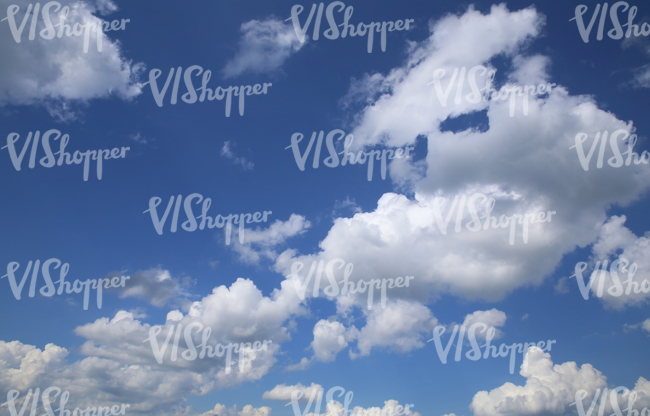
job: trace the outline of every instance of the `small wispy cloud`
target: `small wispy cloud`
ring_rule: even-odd
[[[246,72],[258,73],[272,72],[279,68],[291,55],[301,49],[304,44],[299,41],[291,24],[287,24],[281,20],[272,18],[261,21],[253,20],[243,23],[240,28],[242,35],[239,44],[239,49],[234,58],[227,63],[223,70],[224,78],[230,78]]]
[[[344,201],[335,201],[332,213],[332,218],[337,218],[347,213],[352,213],[352,215],[362,212],[361,206],[357,205],[355,199],[350,199],[348,195]]]
[[[247,171],[252,170],[254,166],[254,163],[250,161],[243,157],[236,156],[232,151],[230,141],[225,141],[220,153],[224,157],[233,161],[233,164],[237,164],[241,165],[244,170]]]
[[[274,249],[278,246],[286,242],[289,238],[303,234],[311,227],[311,223],[303,216],[296,214],[291,214],[290,218],[286,221],[277,220],[266,229],[248,230],[245,231],[245,243],[241,245],[236,237],[233,247],[234,251],[239,255],[239,260],[247,264],[259,264],[262,258],[267,258],[274,261],[278,255]],[[235,228],[235,234],[239,236],[239,230]]]
[[[555,292],[561,294],[565,294],[569,293],[568,279],[567,277],[563,277],[559,279],[557,283],[554,287]]]
[[[129,138],[135,142],[139,144],[145,144],[149,143],[149,139],[141,135],[142,134],[138,132],[138,133],[131,135]]]

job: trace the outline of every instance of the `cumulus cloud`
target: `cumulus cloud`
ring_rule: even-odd
[[[523,364],[519,373],[527,379],[524,386],[515,385],[509,382],[489,392],[481,391],[475,395],[470,406],[475,416],[503,416],[516,414],[521,416],[546,414],[551,415],[561,415],[575,411],[576,394],[582,389],[584,409],[588,409],[594,398],[598,401],[599,394],[607,387],[606,377],[590,364],[584,364],[579,368],[575,362],[569,362],[554,365],[549,354],[534,346],[528,352],[528,368],[525,372]],[[650,383],[641,376],[633,389],[636,394],[636,402],[632,407],[640,410],[650,404]],[[624,409],[628,402],[622,387],[609,391],[604,414],[609,414],[612,410],[612,402],[619,404],[619,409]]]
[[[231,160],[233,164],[242,166],[243,170],[248,171],[252,170],[254,166],[254,163],[248,160],[244,157],[240,157],[235,155],[231,149],[231,145],[230,141],[225,141],[220,153],[224,157]]]
[[[621,310],[627,307],[646,305],[650,299],[650,233],[646,232],[645,236],[637,237],[631,230],[624,226],[626,216],[613,216],[600,228],[600,234],[592,249],[592,256],[589,262],[590,267],[582,272],[584,284],[588,285],[593,275],[594,279],[590,289],[592,297],[597,297],[600,291],[603,296],[599,298],[607,308]],[[571,284],[578,286],[573,276]],[[600,271],[595,271],[596,265]],[[614,263],[617,259],[619,263]]]
[[[332,362],[340,352],[355,342],[359,353],[349,350],[349,355],[353,359],[370,354],[372,348],[386,348],[399,353],[404,353],[424,346],[423,337],[438,325],[438,321],[427,307],[416,302],[409,302],[402,300],[389,302],[386,309],[375,309],[363,312],[367,324],[360,330],[353,325],[347,328],[341,323],[331,318],[327,320],[321,320],[313,327],[314,338],[311,344],[314,354],[311,359],[303,358],[300,363],[289,366],[287,370],[291,371],[307,369],[316,360],[324,362]],[[493,309],[485,311],[477,311],[466,316],[463,324],[468,328],[475,323],[481,322],[496,329],[495,339],[504,335],[497,327],[504,326],[506,319],[505,312]],[[488,333],[476,331],[477,338],[485,338]]]
[[[133,297],[138,297],[146,300],[155,306],[162,307],[171,300],[183,303],[188,302],[185,298],[190,295],[185,290],[187,286],[191,284],[191,278],[181,279],[172,278],[169,271],[158,268],[154,268],[146,270],[138,271],[130,275],[130,279],[126,281],[125,287],[120,294],[120,298]],[[112,273],[106,277],[121,276],[123,273]]]
[[[322,386],[312,382],[310,386],[304,386],[300,383],[293,385],[287,385],[283,384],[277,385],[271,390],[263,393],[262,398],[265,399],[281,401],[291,401],[291,396],[293,391],[301,391],[303,394],[298,401],[306,403],[313,394],[316,400],[322,397]]]
[[[233,250],[238,254],[240,261],[250,264],[258,264],[262,258],[267,258],[274,261],[278,256],[274,248],[283,243],[289,238],[303,234],[307,229],[311,227],[311,223],[303,216],[295,214],[291,214],[290,218],[286,221],[277,220],[267,228],[262,230],[258,229],[244,231],[244,244],[239,243],[239,239],[235,237],[233,245]],[[239,235],[239,229],[234,229],[237,236]]]
[[[68,350],[53,344],[47,344],[43,350],[17,341],[7,342],[0,341],[0,396],[5,396],[10,389],[18,390],[23,398],[29,389],[46,386],[56,386],[71,393],[68,408],[129,403],[131,412],[167,415],[191,414],[191,410],[186,404],[186,397],[206,394],[211,391],[261,379],[274,366],[281,344],[290,340],[287,321],[306,312],[294,290],[288,290],[285,282],[267,297],[249,280],[240,278],[229,287],[221,286],[214,288],[211,294],[179,310],[170,311],[163,325],[154,325],[143,322],[144,315],[120,310],[111,318],[105,317],[75,328],[75,334],[86,339],[78,352],[86,357],[73,363],[67,360]],[[232,354],[231,370],[227,371],[226,353],[223,357],[208,356],[189,361],[182,358],[190,347],[188,338],[200,354],[202,339],[206,333],[209,347],[221,344],[271,341],[265,349],[254,351],[248,347]],[[212,413],[217,415],[236,413],[240,416],[267,416],[270,409],[245,406],[241,412],[216,406]],[[173,348],[172,336],[165,348],[165,337],[174,332],[182,327],[184,337],[179,338],[176,362],[169,358]],[[161,363],[156,359],[151,340],[153,335],[162,354]],[[188,332],[189,324],[201,324]]]
[[[386,400],[384,404],[383,408],[375,407],[364,408],[360,406],[356,406],[348,411],[350,416],[395,416],[398,414],[396,409],[399,404],[398,400]],[[309,413],[305,416],[333,416],[345,414],[346,409],[343,404],[335,400],[332,400],[326,404],[325,412],[321,414],[315,413]],[[421,416],[420,413],[411,410],[415,406],[412,404],[404,404],[400,410],[400,414],[404,414],[410,416]],[[314,409],[318,412],[319,408]]]
[[[397,414],[395,409],[400,403],[396,400],[386,400],[384,404],[383,408],[378,407],[374,407],[364,408],[360,406],[354,406],[351,416],[393,416]],[[403,405],[402,414],[410,416],[421,416],[420,413],[414,411],[411,409],[415,406],[411,404],[410,405]],[[407,406],[408,406],[408,410],[406,410]]]
[[[291,340],[285,322],[292,317],[305,313],[296,294],[284,288],[274,290],[270,297],[265,297],[252,281],[240,278],[229,287],[221,286],[214,288],[211,294],[189,305],[185,314],[178,310],[170,312],[164,325],[159,326],[158,345],[162,346],[167,335],[180,325],[187,329],[188,324],[197,323],[203,326],[191,332],[194,345],[199,349],[201,342],[200,328],[210,328],[211,335],[208,344],[214,347],[218,343],[225,345],[231,342],[240,343],[268,340],[272,341],[267,351],[258,352],[253,362],[253,368],[243,373],[233,371],[229,374],[224,371],[226,357],[189,361],[184,360],[170,361],[171,346],[165,351],[162,364],[157,363],[152,350],[150,338],[151,325],[141,322],[128,312],[119,312],[113,319],[101,318],[92,323],[77,327],[74,333],[87,339],[81,349],[82,354],[115,360],[125,363],[154,365],[169,369],[189,369],[197,372],[216,371],[217,386],[223,386],[237,384],[247,380],[256,380],[266,373],[276,361],[273,355],[280,348],[277,344]],[[184,336],[179,342],[178,355],[188,348]]]
[[[255,408],[251,405],[245,405],[241,411],[237,411],[237,407],[236,405],[230,408],[228,408],[224,405],[217,403],[213,409],[206,412],[199,416],[270,416],[271,410],[269,407],[263,406],[259,408]]]
[[[281,20],[272,18],[264,20],[253,20],[243,23],[240,29],[242,35],[239,45],[239,49],[234,58],[227,63],[223,70],[224,78],[234,77],[246,72],[259,73],[271,72],[276,70],[293,54],[300,50],[304,44],[299,41],[291,24],[287,24]]]
[[[286,386],[285,384],[277,385],[270,391],[266,391],[261,398],[287,402],[291,402],[291,396],[294,391],[300,391],[302,394],[298,400],[298,403],[307,403],[311,400],[311,405],[305,409],[294,409],[294,413],[308,416],[345,415],[343,404],[333,399],[326,403],[326,408],[324,413],[320,414],[322,402],[326,400],[324,389],[320,385],[313,383],[308,388],[300,384]],[[349,410],[349,416],[394,416],[397,414],[395,409],[400,403],[395,400],[385,400],[383,408],[375,407],[364,408],[359,405]],[[412,410],[414,404],[402,405],[403,414],[410,416],[420,416],[420,414]],[[333,395],[337,394],[336,390],[332,390]],[[341,387],[337,387],[339,392]],[[343,392],[338,394],[342,396]],[[349,391],[346,396],[351,393]],[[296,410],[300,410],[299,414]]]
[[[21,400],[26,396],[27,390],[47,386],[56,386],[70,394],[66,409],[119,405],[125,403],[131,404],[128,411],[166,415],[186,412],[182,397],[192,394],[201,394],[201,387],[213,383],[208,374],[206,378],[200,374],[188,372],[172,372],[158,371],[150,367],[135,365],[124,365],[114,361],[93,357],[70,363],[66,358],[69,352],[64,348],[48,343],[43,350],[16,341],[8,342],[0,341],[0,396],[7,397],[8,390],[19,390]],[[55,401],[52,407],[59,407]]]
[[[463,323],[464,326],[469,329],[473,324],[482,323],[486,325],[488,329],[491,328],[495,328],[495,332],[494,339],[497,339],[503,336],[503,332],[496,327],[504,326],[507,318],[505,313],[494,308],[493,309],[484,311],[476,311],[466,316]],[[474,335],[478,338],[485,338],[487,335],[487,329],[483,331],[476,331]],[[527,314],[522,320],[528,318]]]
[[[493,6],[487,15],[470,8],[462,16],[449,15],[430,25],[431,36],[411,48],[404,64],[384,74],[374,74],[355,84],[348,105],[361,107],[354,120],[354,147],[414,145],[419,135],[427,138],[427,156],[420,161],[398,160],[391,162],[389,172],[396,183],[411,183],[412,198],[396,193],[384,193],[373,212],[356,213],[350,218],[337,218],[315,254],[301,256],[289,249],[277,257],[275,268],[287,276],[296,260],[308,265],[315,261],[341,258],[355,266],[352,281],[415,275],[410,287],[390,292],[389,296],[425,303],[447,294],[472,299],[499,300],[518,288],[539,285],[556,269],[565,254],[596,242],[611,205],[625,206],[638,199],[650,188],[650,167],[644,164],[613,168],[606,163],[612,152],[606,153],[605,166],[597,170],[595,158],[589,171],[583,170],[574,147],[577,133],[589,134],[584,146],[590,146],[597,132],[623,129],[634,132],[634,126],[599,108],[592,96],[572,96],[564,86],[556,86],[549,95],[528,97],[528,114],[523,114],[523,97],[517,97],[513,118],[507,101],[454,102],[456,87],[443,107],[431,82],[431,75],[437,68],[447,71],[442,85],[445,89],[455,68],[491,67],[491,60],[502,55],[507,62],[505,75],[497,73],[495,88],[553,81],[547,72],[550,66],[548,57],[526,54],[528,46],[538,37],[546,19],[533,7],[511,12],[503,4]],[[469,231],[473,218],[469,208],[471,199],[482,227],[487,221],[489,198],[495,198],[490,218],[545,212],[546,222],[529,224],[526,244],[522,224]],[[441,123],[453,117],[484,111],[490,121],[487,131],[472,128],[457,132],[441,131]],[[362,308],[366,295],[356,295],[351,303]],[[466,81],[459,96],[465,97],[472,92]],[[336,303],[344,309],[349,300],[339,296]],[[621,153],[628,149],[624,140],[617,141]],[[451,219],[446,231],[442,223],[447,216]],[[480,87],[486,76],[477,78]],[[442,217],[436,219],[437,206]]]
[[[347,330],[344,325],[337,321],[321,320],[313,328],[314,339],[311,344],[311,348],[313,349],[315,358],[323,362],[331,362],[335,360],[337,354],[342,350],[348,346],[348,342],[357,338],[360,335],[354,326]]]
[[[423,339],[424,334],[432,331],[438,322],[429,309],[423,305],[416,302],[409,302],[402,300],[398,300],[387,305],[385,309],[373,309],[366,317],[366,325],[360,331],[357,344],[361,356],[369,355],[372,348],[379,347],[386,347],[401,352],[407,352],[424,346]],[[356,354],[350,352],[351,357],[356,358]]]
[[[284,371],[301,371],[305,370],[310,367],[313,362],[313,357],[310,359],[303,357],[298,363],[286,366]]]
[[[90,34],[88,52],[84,54],[84,35],[58,38],[58,34],[51,40],[43,39],[39,34],[46,26],[39,15],[34,40],[29,40],[30,25],[26,25],[18,44],[11,35],[8,19],[0,23],[0,29],[7,35],[0,37],[0,48],[3,52],[3,58],[0,62],[0,71],[3,75],[0,81],[0,106],[15,105],[43,105],[52,117],[64,121],[76,118],[76,108],[87,104],[90,100],[115,96],[128,100],[140,94],[142,85],[137,79],[144,66],[133,62],[123,56],[119,42],[112,40],[103,32],[98,33],[102,40],[102,50],[98,51],[95,32]],[[72,0],[60,0],[61,6],[70,8],[66,23],[72,27],[76,24],[100,24],[103,20],[91,13],[107,14],[117,9],[113,1],[79,2]],[[21,7],[15,17],[18,27],[24,17],[31,0],[17,0],[12,3]],[[49,12],[54,25],[59,23],[60,17],[53,7]]]
[[[512,57],[531,39],[538,35],[544,22],[543,18],[533,7],[510,13],[504,5],[494,5],[486,16],[470,7],[462,16],[450,15],[432,24],[430,38],[412,47],[405,66],[393,69],[387,76],[377,74],[367,78],[369,85],[357,84],[353,94],[358,100],[370,104],[361,112],[354,134],[355,139],[354,146],[384,142],[389,146],[399,146],[413,143],[418,135],[434,132],[441,121],[449,117],[463,113],[488,108],[488,103],[455,105],[451,99],[448,107],[443,107],[436,97],[433,85],[427,86],[435,69],[444,69],[448,75],[456,68],[464,66],[468,68],[487,62],[496,55],[503,54]],[[522,60],[516,61],[519,67],[533,69]],[[531,71],[527,70],[528,78],[532,77]]]

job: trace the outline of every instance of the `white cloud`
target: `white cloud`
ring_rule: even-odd
[[[350,199],[348,195],[344,201],[335,201],[334,207],[332,212],[332,216],[334,217],[338,216],[340,212],[347,210],[353,213],[358,213],[363,212],[361,208],[354,199]]]
[[[271,390],[263,393],[262,398],[267,399],[288,402],[286,401],[291,401],[291,396],[293,391],[298,390],[303,393],[299,400],[301,402],[307,402],[313,394],[316,401],[322,394],[321,390],[322,386],[312,382],[310,386],[304,386],[300,383],[293,385],[287,385],[283,384],[277,385]]]
[[[565,294],[569,293],[569,282],[568,278],[565,276],[559,279],[554,287],[554,291],[557,293],[561,294]]]
[[[650,88],[650,64],[645,64],[647,65],[642,66],[634,71],[634,77],[632,81],[632,85],[637,88]]]
[[[67,349],[48,343],[43,350],[16,341],[8,342],[0,341],[0,397],[7,397],[8,390],[19,390],[21,399],[25,397],[27,390],[45,386],[56,386],[71,393],[65,409],[72,410],[76,407],[109,406],[130,403],[129,411],[165,415],[174,415],[185,411],[183,396],[201,394],[201,386],[208,386],[214,383],[210,374],[204,375],[187,372],[159,371],[150,367],[135,365],[123,365],[111,360],[89,357],[73,363],[66,360],[68,353]]]
[[[223,344],[272,340],[266,351],[258,351],[247,356],[243,372],[239,368],[239,354],[233,354],[231,371],[226,373],[226,357],[213,357],[188,361],[182,359],[172,362],[170,358],[171,346],[163,353],[162,365],[155,360],[150,342],[142,342],[150,338],[151,325],[137,321],[131,313],[121,312],[112,319],[101,318],[92,323],[75,328],[75,333],[87,339],[80,350],[82,354],[107,359],[125,364],[138,364],[162,371],[177,371],[211,377],[209,383],[199,388],[206,391],[240,384],[247,381],[258,380],[266,374],[278,360],[274,357],[280,350],[280,344],[290,340],[289,330],[285,323],[295,316],[303,315],[305,311],[300,305],[300,300],[293,290],[288,290],[284,281],[282,289],[273,291],[269,297],[264,297],[251,281],[240,278],[228,288],[222,286],[214,288],[213,293],[190,305],[184,315],[179,311],[171,311],[158,336],[158,345],[162,347],[166,335],[180,324],[185,328],[191,323],[199,323],[212,331],[207,343],[213,347],[218,343]],[[193,342],[199,352],[202,334],[195,329],[192,334]],[[179,355],[188,348],[182,337],[178,347]]]
[[[125,286],[120,295],[121,298],[132,297],[137,297],[145,299],[155,306],[162,307],[171,300],[182,303],[189,302],[185,299],[189,294],[183,289],[191,283],[191,279],[187,278],[183,280],[172,278],[169,271],[158,268],[147,269],[149,270],[137,271],[130,275],[130,279],[126,281]],[[115,275],[121,276],[121,273],[111,273],[107,277]]]
[[[147,137],[145,137],[139,132],[137,133],[129,136],[129,139],[133,140],[135,143],[143,145],[147,144],[155,140]]]
[[[286,366],[284,371],[303,371],[310,367],[313,362],[313,358],[309,359],[305,357],[303,357],[298,363]]]
[[[262,258],[267,258],[274,261],[277,257],[274,247],[284,243],[288,238],[303,234],[312,225],[305,217],[295,214],[291,214],[290,218],[286,221],[277,220],[267,228],[262,230],[258,229],[244,231],[244,244],[239,243],[239,239],[234,237],[233,249],[239,256],[240,260],[245,263],[252,264],[258,264]],[[239,236],[239,229],[233,227],[236,235]]]
[[[358,332],[355,327],[346,330],[345,326],[338,321],[320,320],[313,328],[314,339],[311,344],[311,348],[313,349],[315,358],[323,362],[331,362],[335,360],[337,354],[342,350],[348,346],[348,341],[355,340],[358,336]]]
[[[431,37],[411,49],[406,66],[394,69],[386,76],[374,75],[369,81],[367,97],[383,94],[361,113],[358,125],[354,130],[354,146],[383,142],[390,146],[399,146],[413,143],[417,135],[435,131],[440,122],[451,115],[486,108],[486,103],[459,106],[452,104],[445,108],[436,100],[433,85],[428,85],[434,70],[444,68],[448,74],[463,66],[470,68],[488,61],[496,55],[503,53],[510,57],[533,37],[538,35],[544,20],[533,7],[510,13],[503,4],[498,6],[493,5],[488,15],[483,15],[471,7],[461,16],[448,15],[431,26]],[[355,95],[363,101],[364,94],[362,85],[356,85]],[[522,61],[518,61],[519,67],[529,67]]]
[[[335,400],[331,400],[326,406],[325,412],[321,414],[315,413],[320,411],[316,401],[320,399],[325,402],[324,391],[320,385],[313,383],[308,387],[303,386],[300,382],[299,384],[286,386],[285,384],[277,385],[270,391],[266,391],[261,398],[287,402],[291,402],[291,396],[293,391],[298,390],[303,393],[298,400],[299,403],[307,403],[313,395],[313,400],[311,409],[300,409],[301,413],[307,410],[314,410],[314,412],[307,413],[306,416],[318,416],[345,415],[343,404]],[[395,409],[400,403],[395,400],[385,400],[383,408],[375,407],[364,408],[359,405],[349,410],[351,416],[396,416]],[[417,412],[413,411],[414,405],[410,403],[408,412],[402,413],[411,416],[422,416]]]
[[[237,407],[236,405],[231,408],[228,408],[224,405],[217,403],[213,409],[202,414],[199,416],[268,416],[271,414],[271,410],[269,407],[263,406],[259,408],[255,408],[251,405],[245,405],[241,411],[237,411]]]
[[[66,407],[107,405],[131,403],[130,412],[173,416],[190,413],[191,409],[186,405],[186,398],[260,379],[269,372],[274,365],[282,343],[291,340],[286,322],[305,313],[294,290],[288,290],[286,281],[266,298],[251,281],[240,278],[229,287],[221,286],[214,288],[211,294],[190,305],[186,305],[185,314],[178,310],[170,311],[158,337],[158,345],[162,347],[164,338],[170,329],[196,322],[211,329],[208,345],[271,340],[266,350],[246,353],[246,362],[240,372],[239,353],[232,354],[232,365],[230,373],[225,372],[225,357],[209,357],[188,361],[181,358],[187,346],[182,336],[178,345],[179,359],[173,363],[170,359],[171,345],[165,351],[162,365],[155,360],[150,342],[143,342],[150,337],[151,324],[140,321],[147,317],[139,313],[118,311],[112,319],[104,317],[76,328],[75,334],[87,339],[78,352],[87,357],[75,362],[67,361],[68,350],[50,343],[43,350],[16,341],[0,343],[0,397],[6,397],[8,390],[17,389],[23,397],[28,389],[54,385],[70,392],[70,401]],[[256,409],[246,405],[238,416],[268,416],[268,408]],[[192,331],[193,344],[200,350],[202,334]],[[215,406],[215,415],[221,407]]]
[[[3,75],[0,81],[0,106],[13,105],[43,105],[50,113],[52,117],[65,121],[76,118],[76,105],[84,106],[92,99],[105,98],[114,95],[127,100],[140,94],[142,85],[137,80],[138,75],[144,68],[142,64],[134,64],[123,56],[119,42],[113,41],[105,34],[101,32],[102,40],[102,52],[97,51],[95,33],[91,33],[88,53],[84,53],[84,36],[58,37],[48,40],[42,38],[37,34],[45,28],[42,18],[38,18],[36,28],[36,36],[34,40],[28,40],[29,32],[28,24],[22,34],[21,42],[17,43],[11,35],[8,20],[0,23],[0,30],[4,33],[0,38],[0,48],[3,52],[3,58],[0,62],[0,71]],[[76,23],[100,23],[101,19],[91,14],[98,11],[105,14],[117,9],[112,1],[102,0],[92,3],[75,2],[74,0],[59,0],[60,5],[71,7],[66,21],[71,27]],[[18,25],[21,21],[31,0],[18,0],[11,2],[21,7],[15,18]],[[54,8],[50,12],[52,23],[56,25],[60,19]],[[125,30],[131,30],[128,23]]]
[[[366,325],[360,331],[357,344],[361,356],[369,355],[372,347],[385,347],[402,352],[407,352],[424,346],[423,339],[424,334],[432,331],[438,322],[429,309],[423,305],[415,302],[410,302],[399,300],[394,302],[390,302],[385,309],[377,308],[372,309],[366,316]],[[350,353],[352,358],[356,357],[356,353]]]
[[[575,402],[576,392],[583,390],[587,392],[587,397],[583,400],[584,408],[588,409],[598,389],[607,387],[606,377],[590,364],[584,364],[579,368],[575,362],[567,362],[562,364],[554,365],[549,354],[536,347],[529,349],[528,358],[528,371],[521,370],[520,374],[526,378],[525,386],[518,386],[509,382],[489,392],[481,391],[475,395],[470,406],[475,416],[503,416],[516,414],[521,416],[546,414],[547,415],[562,415],[577,410],[571,404]],[[650,405],[650,383],[642,377],[637,382],[634,390],[638,395],[634,407],[640,409]],[[627,398],[623,398],[623,391],[617,390],[617,396],[620,410],[627,406]],[[605,408],[605,414],[610,414],[612,407],[609,399]]]
[[[607,308],[620,310],[632,306],[641,306],[647,304],[650,299],[650,232],[639,238],[630,230],[624,226],[626,216],[612,216],[601,228],[599,237],[592,249],[591,267],[583,272],[584,283],[588,284],[591,274],[596,262],[600,260],[600,268],[602,269],[604,261],[608,261],[606,273],[599,272],[591,288],[591,297],[596,297],[599,290],[601,278],[603,281],[603,288],[601,300]],[[621,286],[616,288],[611,271],[612,262],[617,259],[627,260],[628,265],[620,264],[616,273]],[[577,286],[576,278],[571,278],[572,284]],[[632,281],[628,282],[630,274],[634,275]],[[640,293],[635,293],[634,283],[638,285],[636,289]],[[646,292],[642,291],[646,280]],[[626,294],[629,286],[630,293]]]
[[[118,10],[118,8],[116,4],[111,0],[95,0],[95,6],[98,12],[103,15],[106,15]]]
[[[650,332],[650,318],[648,319],[647,319],[642,323],[642,327],[645,331]]]
[[[244,157],[237,156],[232,152],[231,147],[230,141],[225,141],[220,153],[224,157],[228,159],[232,160],[233,164],[240,164],[245,171],[249,171],[253,169],[254,163],[248,160]]]
[[[298,39],[291,24],[287,24],[281,20],[272,18],[261,21],[253,20],[243,23],[240,29],[242,33],[238,51],[234,58],[226,64],[223,70],[225,78],[234,77],[246,72],[262,73],[275,71],[294,53],[301,49],[303,45]]]
[[[350,416],[396,416],[397,414],[395,409],[400,403],[396,400],[385,400],[383,408],[375,407],[364,408],[360,406],[356,406],[353,408],[348,410]],[[346,409],[345,409],[343,404],[335,400],[331,400],[326,406],[325,412],[319,415],[316,413],[309,413],[305,416],[324,416],[343,415]],[[413,404],[404,404],[403,408],[409,407],[409,411],[402,410],[402,414],[405,414],[409,416],[421,416],[419,413],[412,410],[414,406]]]
[[[483,311],[476,311],[466,316],[463,323],[464,326],[469,329],[474,323],[483,323],[489,328],[494,327],[496,331],[493,339],[497,339],[503,336],[503,332],[497,328],[505,325],[506,319],[506,314],[503,312],[493,308],[494,309]],[[487,335],[487,329],[484,331],[476,331],[474,335],[478,338],[485,338]]]
[[[396,400],[386,400],[384,404],[383,408],[377,407],[373,407],[365,408],[358,406],[354,406],[351,416],[396,416],[395,408],[401,404]],[[402,408],[402,414],[405,414],[409,416],[421,416],[419,412],[413,411],[414,405],[410,404],[407,412]],[[407,405],[402,405],[403,408]]]
[[[594,243],[612,205],[626,206],[641,197],[650,187],[650,167],[642,164],[613,168],[606,164],[602,169],[596,169],[594,158],[590,171],[583,171],[574,146],[577,133],[589,131],[590,144],[597,131],[633,130],[634,126],[599,108],[591,96],[572,96],[566,88],[557,85],[549,96],[529,97],[528,114],[524,117],[519,97],[514,117],[509,116],[509,102],[499,101],[454,104],[454,88],[446,108],[441,105],[432,86],[427,86],[435,69],[444,68],[450,75],[455,68],[489,65],[494,57],[503,56],[510,61],[507,83],[519,85],[551,80],[546,71],[549,63],[546,57],[525,55],[527,46],[539,34],[545,18],[532,7],[512,12],[500,4],[485,15],[471,8],[461,16],[446,16],[431,26],[431,36],[411,49],[405,64],[384,75],[372,75],[366,89],[362,83],[355,86],[354,97],[365,106],[356,119],[353,146],[384,144],[391,147],[413,144],[419,135],[427,136],[428,154],[416,164],[403,159],[391,163],[389,171],[395,182],[412,182],[413,199],[396,193],[386,193],[379,200],[375,210],[337,219],[320,245],[320,252],[304,257],[289,249],[277,257],[275,268],[287,276],[294,260],[309,265],[314,261],[341,258],[354,265],[353,281],[409,275],[416,276],[409,288],[389,292],[388,296],[426,303],[445,294],[497,301],[520,287],[539,286],[556,269],[565,254]],[[458,210],[453,214],[446,236],[441,233],[432,213],[436,196],[447,198],[441,214],[446,215],[455,197],[470,197],[478,192],[496,199],[493,216],[555,211],[551,221],[529,225],[527,244],[523,242],[522,225],[516,227],[513,246],[509,244],[510,229],[491,229],[471,232],[464,227],[471,219],[466,207],[460,216],[460,231],[454,232]],[[485,110],[490,123],[487,131],[440,132],[440,123],[453,116]],[[353,298],[353,305],[362,307],[367,299],[362,295]],[[477,204],[478,216],[485,216],[485,202]],[[465,82],[462,97],[472,92]],[[339,296],[339,305],[350,300]]]

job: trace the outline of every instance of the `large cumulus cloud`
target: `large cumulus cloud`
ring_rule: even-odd
[[[109,33],[98,33],[102,38],[102,51],[97,51],[95,33],[91,33],[88,52],[84,54],[84,35],[58,38],[58,34],[51,40],[42,39],[38,34],[46,27],[39,12],[34,40],[28,40],[31,22],[25,27],[19,44],[13,38],[8,21],[0,22],[0,48],[3,58],[0,62],[0,106],[15,105],[44,105],[52,116],[60,120],[70,120],[76,117],[77,104],[86,104],[89,100],[114,96],[128,100],[140,94],[142,85],[137,80],[139,74],[144,68],[142,64],[136,64],[124,56],[120,43],[109,38]],[[79,2],[74,0],[60,0],[59,5],[71,8],[65,23],[73,27],[75,23],[86,24],[92,23],[100,24],[103,20],[92,13],[108,14],[118,9],[112,1]],[[4,12],[9,4],[21,7],[15,17],[17,26],[22,22],[31,0],[6,0],[0,7]],[[49,12],[54,25],[58,24],[60,17],[53,7]],[[130,30],[131,23],[126,23],[126,30]]]

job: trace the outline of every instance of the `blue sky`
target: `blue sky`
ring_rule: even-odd
[[[67,281],[130,274],[126,288],[106,291],[102,308],[82,308],[82,295],[40,296],[14,298],[7,278],[0,279],[0,402],[9,391],[56,385],[71,391],[71,400],[80,405],[131,403],[130,414],[291,415],[288,398],[262,399],[278,385],[340,387],[354,392],[353,406],[382,408],[387,400],[413,404],[420,415],[574,414],[574,393],[581,387],[592,397],[597,388],[624,386],[639,392],[638,406],[650,406],[648,343],[650,328],[647,295],[583,299],[572,276],[576,263],[626,258],[638,264],[637,281],[650,280],[647,207],[650,172],[646,165],[595,168],[584,171],[572,146],[577,133],[587,133],[589,147],[597,132],[631,129],[640,137],[634,151],[648,150],[648,90],[650,47],[646,36],[596,41],[597,21],[588,44],[581,39],[574,17],[579,2],[512,1],[500,6],[481,1],[344,2],[354,7],[353,23],[415,19],[410,30],[389,32],[384,53],[376,36],[372,53],[366,52],[366,37],[324,39],[327,22],[323,14],[320,39],[313,40],[313,21],[305,44],[299,42],[289,18],[294,4],[302,4],[301,25],[313,4],[281,1],[200,2],[190,5],[165,1],[152,4],[98,0],[77,6],[77,21],[130,19],[125,30],[105,33],[104,50],[83,53],[81,37],[27,40],[28,23],[21,44],[14,41],[7,21],[0,22],[0,122],[2,138],[17,132],[19,152],[29,132],[55,130],[70,136],[67,152],[130,147],[125,158],[104,161],[102,180],[97,179],[93,160],[88,181],[83,181],[83,165],[41,167],[42,147],[38,148],[36,167],[29,169],[30,146],[19,172],[13,167],[7,148],[0,150],[0,231],[1,275],[10,262],[19,262],[19,279],[28,261],[56,258],[70,265]],[[249,374],[222,374],[223,360],[203,359],[181,368],[157,364],[143,336],[151,325],[170,325],[173,310],[181,311],[184,325],[195,319],[212,328],[214,343],[273,339],[273,349],[255,360]],[[508,373],[508,358],[441,363],[431,339],[433,326],[459,324],[476,311],[503,334],[495,344],[556,339],[549,356],[538,354],[531,374]],[[436,198],[477,193],[496,198],[495,215],[556,210],[553,221],[531,228],[528,244],[509,245],[507,230],[468,232],[440,234],[429,212]],[[354,265],[353,280],[414,275],[412,287],[387,291],[389,308],[366,310],[366,298],[297,298],[290,275],[293,262],[326,261],[337,258]],[[557,83],[551,95],[531,98],[531,113],[508,116],[507,102],[455,103],[442,107],[430,82],[434,69],[446,68],[445,88],[452,69],[477,65],[495,69],[497,86]],[[354,134],[356,146],[378,149],[413,146],[412,159],[393,161],[383,181],[377,163],[372,181],[366,180],[367,165],[324,167],[325,143],[318,169],[312,168],[313,150],[301,172],[289,147],[293,133],[303,133],[302,153],[313,132],[339,130]],[[234,235],[227,246],[222,229],[188,231],[180,230],[157,235],[148,210],[151,197],[160,197],[159,217],[172,196],[194,194],[212,199],[209,216],[272,211],[267,223],[247,225],[243,246]],[[186,90],[181,79],[178,104],[157,106],[148,82],[151,69],[161,69],[160,89],[171,68],[196,66],[213,71],[208,88],[272,83],[266,95],[245,96],[245,114],[240,117],[235,96],[229,118],[224,116],[224,101],[184,102],[179,99]],[[582,366],[581,379],[561,378],[549,363]],[[639,8],[634,23],[650,22],[650,8],[640,2],[630,4]],[[527,402],[520,409],[499,401],[497,393]],[[0,10],[17,3],[22,17],[27,1],[3,0]],[[587,24],[597,3],[588,3]],[[479,391],[496,392],[480,401]],[[587,375],[588,365],[601,372]],[[604,33],[613,28],[608,16]],[[296,369],[303,357],[310,363]]]

